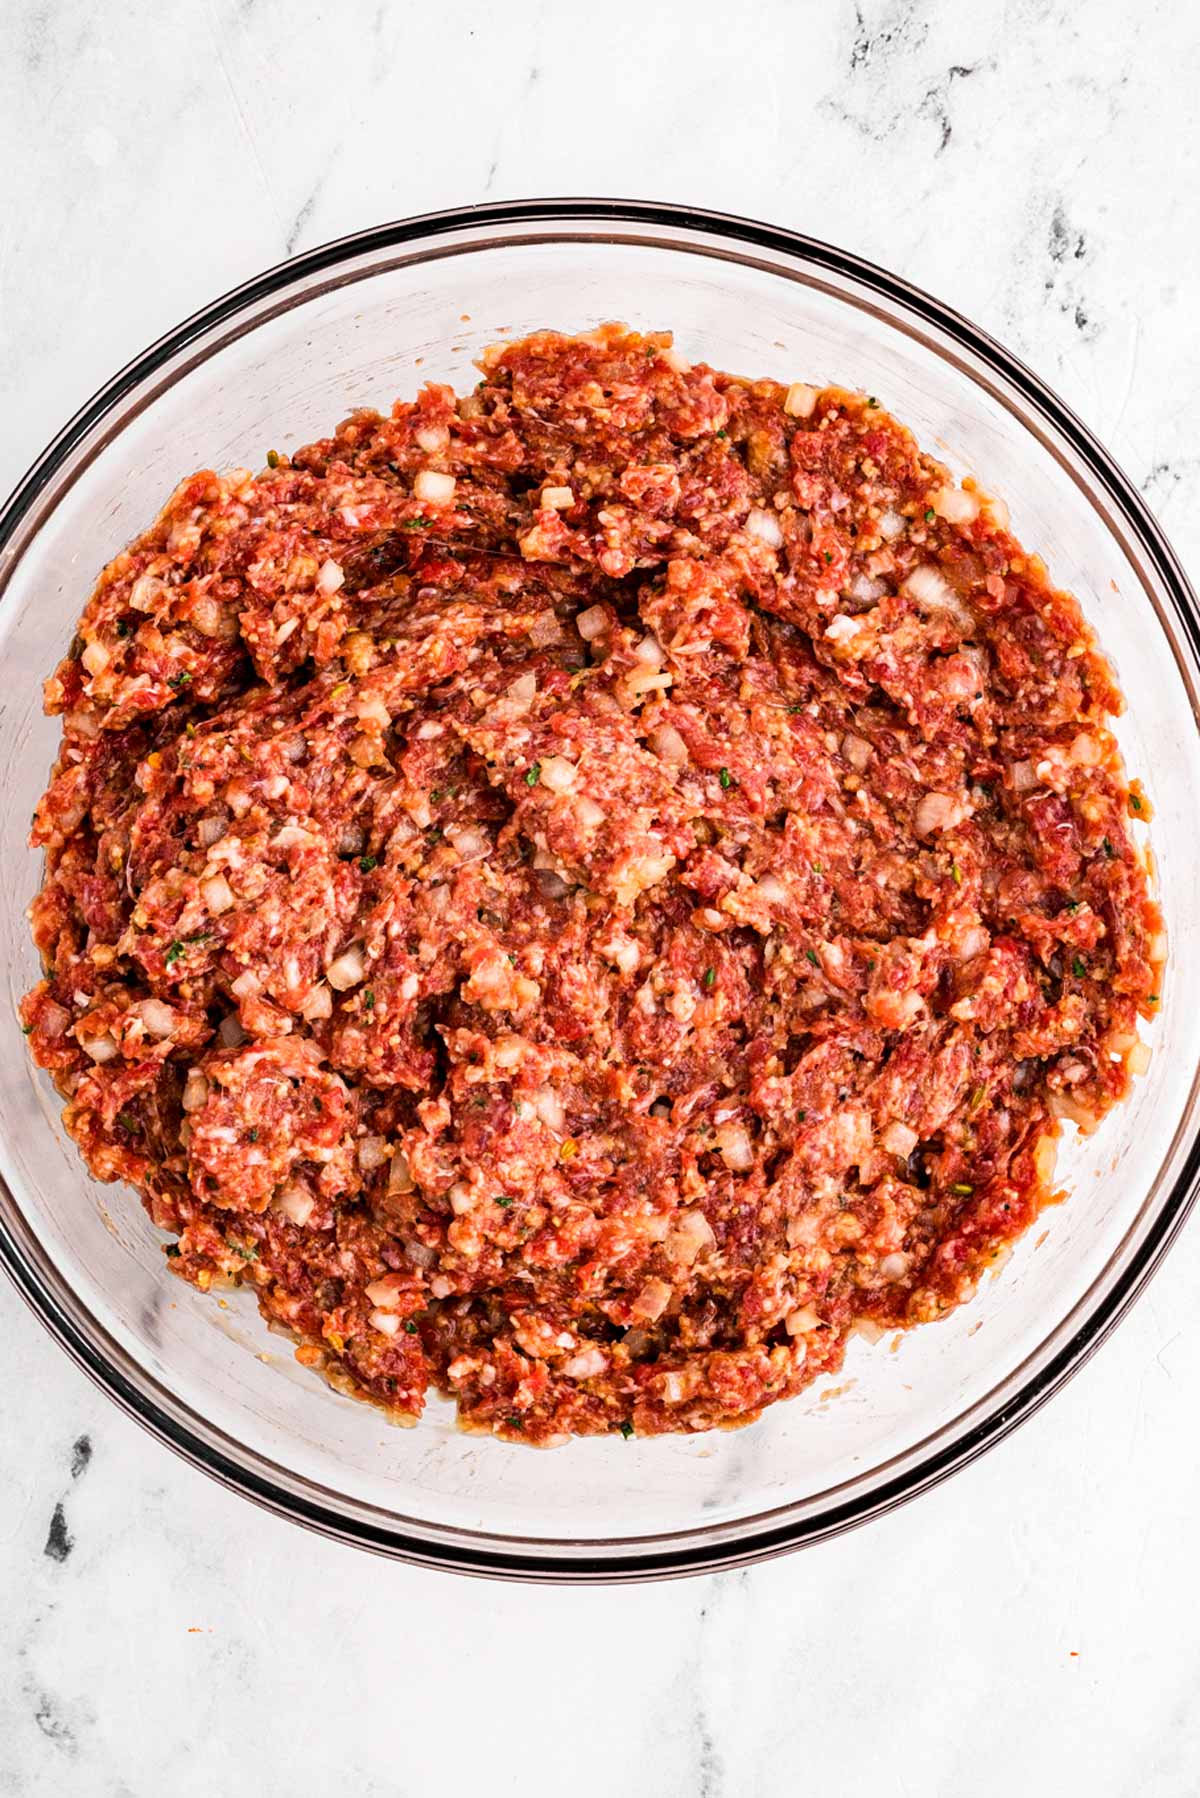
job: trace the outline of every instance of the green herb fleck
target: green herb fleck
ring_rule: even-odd
[[[366,989],[363,998],[364,1006],[366,1010],[371,1011],[374,1009],[376,1001],[373,989]]]
[[[410,1319],[406,1321],[404,1326],[406,1333],[413,1334],[418,1334],[418,1325]]]
[[[812,865],[813,871],[818,874],[823,874],[823,864],[820,862],[813,862]]]
[[[961,871],[957,863],[951,863],[951,876],[956,885],[961,885],[962,881],[962,876]]]
[[[511,1414],[505,1419],[508,1427],[518,1430],[523,1429],[523,1421],[521,1417],[515,1414]]]
[[[1130,803],[1135,812],[1141,812],[1142,808],[1142,802],[1136,794],[1130,793]]]
[[[513,1202],[511,1197],[506,1195],[502,1196],[497,1196],[494,1201],[499,1208],[506,1209],[510,1208]]]
[[[429,797],[432,804],[439,803],[444,796],[442,788],[435,788],[430,791]]]
[[[166,966],[171,966],[185,954],[185,945],[180,941],[176,940],[171,943],[165,952],[164,961]]]
[[[797,1122],[805,1122],[807,1118],[807,1110],[802,1109],[797,1112]]]
[[[803,708],[800,704],[796,704],[787,706],[787,711],[789,715],[794,715],[802,712]]]
[[[728,433],[724,428],[720,428],[715,432],[716,437],[722,440],[727,439]]]
[[[831,564],[833,560],[833,553],[827,550],[824,553],[824,559],[827,564]]]
[[[875,396],[868,396],[868,407],[873,408],[877,408],[879,403]]]
[[[1086,967],[1081,957],[1077,955],[1073,958],[1072,967],[1072,972],[1076,978],[1082,978],[1086,973]]]
[[[529,787],[533,787],[537,785],[540,778],[541,770],[541,766],[540,762],[535,762],[528,770],[525,777],[525,782]]]
[[[402,528],[411,531],[429,528],[431,520],[423,515],[419,515],[409,520],[403,522]]]
[[[709,967],[705,972],[703,976],[703,984],[706,988],[710,988],[715,984],[716,976],[716,972],[715,968]]]
[[[362,873],[367,874],[371,872],[379,865],[376,856],[365,854],[359,857],[358,865]]]
[[[1076,915],[1080,909],[1080,902],[1076,901],[1069,902],[1067,909],[1070,915]]]
[[[117,1116],[117,1122],[126,1130],[133,1133],[140,1133],[141,1126],[136,1118],[127,1111],[121,1111]]]
[[[119,620],[115,627],[116,634],[119,639],[123,639],[129,636],[129,626],[124,620]]]
[[[722,767],[719,772],[719,781],[722,789],[727,790],[735,784],[734,779],[727,767]]]
[[[951,1189],[955,1194],[963,1196],[969,1196],[974,1192],[974,1188],[972,1184],[963,1182],[953,1184]]]
[[[819,968],[820,964],[819,959],[815,952],[810,948],[805,951],[806,959],[815,967]]]
[[[181,1254],[181,1250],[177,1244],[168,1244],[165,1248],[165,1254],[167,1258],[178,1258]]]
[[[230,1245],[236,1254],[247,1262],[252,1262],[258,1260],[258,1251],[256,1247],[247,1248],[237,1244]]]
[[[633,1436],[634,1432],[634,1427],[631,1421],[625,1420],[620,1423],[619,1428],[622,1437],[627,1440]]]
[[[179,690],[191,683],[192,679],[191,673],[186,670],[184,670],[169,678],[168,684],[175,690]]]
[[[254,1143],[258,1141],[259,1137],[259,1129],[256,1127],[252,1127],[248,1133],[248,1138],[250,1142]]]
[[[1102,840],[1102,848],[1105,855],[1108,859],[1113,859],[1115,852],[1109,838],[1106,835]]]
[[[190,738],[194,738],[196,734],[196,729],[194,724],[189,721],[185,726],[186,735]]]
[[[28,1036],[31,1034],[34,1027],[32,1024],[22,1024],[21,1028],[24,1035]]]
[[[269,449],[266,456],[267,466],[273,470],[279,466],[280,458],[277,451]]]
[[[930,523],[934,522],[936,514],[932,507],[925,508],[924,516],[925,522]]]

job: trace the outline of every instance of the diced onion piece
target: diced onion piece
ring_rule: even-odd
[[[129,594],[129,604],[135,609],[144,613],[152,610],[160,595],[166,590],[163,582],[151,575],[143,574],[132,583]]]
[[[519,711],[527,711],[532,704],[537,694],[537,678],[531,673],[525,673],[514,680],[506,690],[505,700],[509,706]]]
[[[860,623],[858,619],[847,615],[839,614],[834,617],[824,632],[824,636],[836,644],[843,644],[858,634]]]
[[[560,642],[563,637],[562,629],[554,613],[549,611],[538,615],[531,624],[528,633],[529,639],[535,648],[545,648]]]
[[[1151,1060],[1151,1051],[1149,1045],[1139,1039],[1130,1050],[1126,1059],[1126,1065],[1130,1074],[1136,1076],[1144,1075],[1148,1071]]]
[[[218,1038],[224,1048],[236,1048],[247,1040],[247,1034],[242,1025],[237,1013],[230,1013],[223,1019],[218,1031]]]
[[[397,1306],[405,1289],[405,1283],[403,1277],[395,1273],[388,1273],[365,1287],[365,1296],[372,1305],[382,1310],[392,1310]]]
[[[754,1156],[749,1134],[745,1126],[737,1122],[729,1122],[717,1129],[715,1138],[719,1152],[727,1167],[734,1171],[746,1171],[753,1166]]]
[[[71,1021],[71,1014],[63,1007],[52,1001],[47,1000],[41,1006],[38,1016],[38,1022],[40,1033],[45,1040],[50,1041],[56,1040],[64,1034]]]
[[[868,741],[854,733],[848,732],[842,738],[841,747],[844,757],[856,771],[861,772],[865,770],[871,760],[872,748]]]
[[[344,582],[344,574],[340,565],[332,559],[326,559],[319,569],[316,580],[316,587],[322,593],[331,594],[339,590]]]
[[[817,391],[809,385],[797,382],[789,385],[784,402],[784,411],[792,416],[805,418],[810,416],[815,408],[818,396]]]
[[[652,634],[647,634],[634,647],[634,656],[639,662],[652,668],[660,668],[665,660],[663,649],[657,638]]]
[[[893,541],[903,534],[908,522],[902,515],[891,509],[887,509],[880,517],[878,524],[880,536],[886,541]]]
[[[745,527],[747,533],[772,548],[778,548],[783,544],[784,538],[782,528],[775,514],[764,509],[755,507],[751,509],[746,518]]]
[[[361,853],[364,847],[365,839],[362,829],[355,824],[346,824],[340,834],[338,845],[338,855],[345,857],[350,857]]]
[[[585,1379],[602,1374],[607,1369],[607,1358],[601,1349],[591,1346],[573,1356],[562,1365],[562,1373],[567,1377],[574,1379]]]
[[[113,1059],[118,1053],[117,1043],[109,1033],[104,1033],[81,1041],[81,1046],[86,1054],[97,1064],[105,1063]]]
[[[456,1216],[464,1216],[474,1210],[476,1205],[476,1195],[470,1186],[464,1182],[456,1182],[449,1189],[449,1196],[451,1207]]]
[[[252,970],[247,969],[232,982],[230,990],[233,996],[240,1000],[252,997],[259,991],[260,985],[259,977]]]
[[[866,1319],[858,1319],[851,1325],[850,1334],[858,1337],[872,1344],[877,1343],[886,1333],[883,1327],[872,1320]]]
[[[965,809],[961,802],[939,792],[931,792],[923,795],[916,808],[914,819],[914,831],[920,837],[926,837],[949,829],[960,823],[966,814]]]
[[[491,852],[493,846],[490,838],[486,832],[473,826],[465,825],[451,825],[446,828],[445,835],[463,861],[467,862],[486,858]]]
[[[895,1120],[889,1124],[882,1134],[880,1141],[885,1150],[901,1159],[906,1159],[917,1146],[919,1139],[918,1133],[900,1120]]]
[[[974,494],[952,487],[942,487],[929,494],[929,503],[942,518],[951,523],[965,523],[973,521],[979,514],[979,502]]]
[[[567,758],[555,755],[548,758],[540,764],[539,783],[554,793],[565,793],[574,786],[578,772],[576,765]]]
[[[533,1108],[542,1122],[555,1133],[562,1134],[565,1127],[565,1114],[561,1099],[552,1086],[544,1085],[531,1095]]]
[[[666,1252],[675,1262],[690,1267],[702,1252],[716,1241],[714,1233],[705,1214],[697,1209],[683,1213],[678,1219],[666,1240]]]
[[[435,1264],[437,1258],[435,1250],[418,1239],[411,1238],[404,1240],[403,1245],[406,1257],[411,1264],[427,1270]]]
[[[605,821],[606,815],[602,808],[585,794],[575,800],[575,813],[580,823],[586,828],[596,828]]]
[[[413,486],[414,497],[425,503],[440,505],[449,504],[454,498],[456,486],[456,478],[446,473],[430,470],[422,470],[415,478]]]
[[[541,507],[553,510],[567,510],[575,505],[575,497],[573,491],[569,486],[549,486],[542,489],[540,497]]]
[[[912,570],[902,584],[902,588],[920,604],[931,610],[952,612],[960,615],[963,611],[961,603],[939,570],[928,564],[921,564]]]
[[[794,1309],[786,1318],[785,1327],[789,1335],[795,1336],[807,1333],[818,1327],[820,1321],[817,1311],[811,1305]]]
[[[861,604],[872,605],[887,592],[886,584],[861,572],[850,582],[848,590],[850,596]]]
[[[322,983],[314,987],[304,1000],[301,1007],[302,1016],[309,1022],[317,1021],[330,1017],[332,1013],[332,995],[328,987]]]
[[[206,906],[212,915],[219,915],[231,909],[235,903],[235,897],[225,876],[218,874],[201,883],[199,892]]]
[[[769,904],[785,904],[789,896],[787,887],[777,876],[770,874],[759,877],[755,884],[755,893]]]
[[[656,1321],[664,1312],[672,1297],[672,1288],[663,1280],[652,1276],[643,1285],[631,1308],[633,1314],[637,1319],[648,1322]]]
[[[689,754],[685,740],[677,729],[670,725],[661,725],[651,732],[648,741],[652,752],[670,766],[679,767],[686,765],[689,759]]]
[[[982,505],[992,521],[997,527],[1006,531],[1010,527],[1011,517],[1008,505],[1003,499],[996,496],[980,496]]]
[[[206,1075],[198,1068],[191,1068],[188,1073],[182,1097],[182,1107],[186,1113],[200,1109],[206,1102],[209,1090],[209,1085]]]
[[[589,643],[599,637],[609,624],[609,612],[605,606],[597,604],[582,611],[577,615],[575,623],[580,636]]]
[[[390,1194],[411,1192],[415,1189],[407,1157],[401,1150],[397,1149],[392,1153],[388,1179],[388,1190]]]
[[[228,819],[224,816],[205,816],[199,820],[197,833],[199,844],[206,848],[211,847],[225,835],[228,827]]]
[[[1011,772],[1013,790],[1019,792],[1031,790],[1037,783],[1037,777],[1031,759],[1012,764]]]
[[[150,998],[139,1003],[134,1009],[151,1035],[161,1039],[170,1036],[176,1027],[177,1017],[172,1008],[159,999]]]
[[[905,1253],[895,1252],[884,1257],[880,1263],[879,1268],[880,1273],[885,1280],[896,1281],[904,1278],[908,1271],[909,1265],[909,1258]]]
[[[101,674],[108,665],[111,659],[108,651],[102,643],[97,640],[88,644],[83,651],[80,659],[87,672],[95,677]]]
[[[314,1197],[299,1183],[291,1183],[280,1190],[276,1195],[273,1202],[273,1208],[287,1217],[300,1228],[308,1222],[314,1208]]]
[[[360,1169],[366,1173],[374,1172],[389,1160],[388,1146],[385,1138],[377,1135],[368,1135],[359,1140],[357,1147],[357,1158]]]
[[[416,431],[415,441],[419,448],[428,454],[440,454],[449,444],[449,429],[444,425],[428,425]]]
[[[337,991],[344,991],[357,984],[363,979],[365,972],[365,959],[362,944],[354,943],[342,952],[327,968],[326,975],[329,985]]]
[[[394,1336],[399,1332],[401,1320],[395,1313],[375,1309],[370,1313],[368,1321],[374,1329],[388,1336]]]

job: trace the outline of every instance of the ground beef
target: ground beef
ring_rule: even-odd
[[[47,871],[31,917],[46,976],[21,1006],[33,1053],[65,1094],[67,1124],[94,1174],[138,1187],[176,1273],[204,1288],[241,1281],[339,1387],[415,1418],[431,1385],[455,1398],[464,1426],[539,1445],[576,1433],[692,1431],[743,1422],[841,1364],[847,1337],[934,1319],[959,1303],[1049,1200],[1060,1118],[1090,1130],[1145,1062],[1136,1024],[1156,1011],[1163,930],[1130,825],[1149,811],[1107,728],[1121,695],[1077,604],[1010,535],[1002,506],[951,479],[869,395],[740,379],[683,361],[669,339],[610,328],[577,339],[546,332],[487,354],[482,383],[463,400],[440,384],[252,473],[192,475],[149,530],[105,569],[46,698],[65,735],[33,832]]]

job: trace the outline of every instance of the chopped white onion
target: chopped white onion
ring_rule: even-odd
[[[423,470],[416,476],[413,486],[414,497],[423,502],[438,505],[450,503],[454,498],[456,486],[455,476],[431,470]]]
[[[567,758],[558,755],[549,757],[540,764],[539,783],[554,793],[565,793],[574,786],[578,771],[576,765]]]
[[[787,886],[774,874],[765,874],[755,882],[755,893],[769,904],[779,904],[786,903],[789,896]]]
[[[841,644],[856,636],[860,627],[860,620],[844,614],[834,616],[823,635],[836,644]]]
[[[941,793],[931,792],[924,795],[918,803],[914,817],[914,831],[920,837],[926,837],[951,828],[961,822],[966,813],[961,802]]]
[[[592,1346],[583,1350],[564,1363],[561,1370],[566,1377],[574,1379],[585,1379],[602,1374],[607,1368],[607,1358],[600,1348]]]
[[[372,1305],[380,1309],[389,1310],[394,1309],[402,1296],[405,1284],[403,1278],[395,1273],[387,1273],[364,1288],[365,1296]]]
[[[258,975],[248,968],[231,983],[231,992],[234,997],[240,1000],[246,999],[256,995],[260,987]]]
[[[273,1202],[273,1208],[287,1217],[300,1228],[307,1224],[314,1208],[314,1197],[299,1183],[292,1183],[282,1188],[276,1195]]]
[[[809,385],[797,382],[790,385],[785,396],[784,405],[785,412],[794,417],[807,417],[811,415],[817,402],[817,391]]]
[[[885,1280],[896,1281],[904,1278],[908,1271],[909,1265],[909,1258],[905,1253],[896,1252],[886,1256],[881,1260],[879,1268],[880,1273]]]
[[[634,647],[634,655],[636,660],[652,668],[661,668],[665,659],[663,649],[657,638],[652,634],[647,634]]]
[[[565,1127],[565,1114],[561,1099],[552,1086],[544,1085],[532,1094],[532,1106],[540,1119],[546,1126],[557,1134],[562,1134]]]
[[[429,454],[438,454],[447,448],[449,441],[449,429],[444,425],[428,425],[415,432],[415,441],[420,449]]]
[[[694,1210],[683,1213],[676,1222],[667,1239],[666,1252],[675,1262],[690,1267],[702,1252],[715,1242],[715,1236],[706,1216],[702,1211]]]
[[[117,1044],[111,1035],[105,1033],[82,1041],[81,1046],[86,1054],[96,1063],[101,1064],[112,1060],[118,1053]]]
[[[670,1301],[673,1289],[663,1280],[652,1276],[644,1284],[631,1308],[633,1315],[643,1321],[652,1322],[662,1315]]]
[[[896,1120],[889,1124],[882,1134],[880,1140],[885,1150],[901,1159],[906,1159],[916,1147],[919,1140],[918,1133],[902,1121]]]
[[[388,1180],[388,1193],[406,1193],[414,1190],[414,1183],[407,1158],[403,1151],[397,1149],[392,1154]]]
[[[476,1207],[476,1195],[470,1186],[463,1182],[455,1182],[449,1189],[449,1198],[452,1210],[456,1216],[463,1216],[469,1214]]]
[[[779,548],[784,542],[783,532],[776,514],[757,507],[751,509],[746,518],[745,527],[748,534],[772,548]]]
[[[901,514],[888,508],[881,516],[878,522],[880,536],[887,541],[893,541],[901,535],[906,528],[908,522]]]
[[[203,816],[199,821],[197,833],[200,846],[207,848],[212,846],[224,836],[228,827],[228,819],[222,814],[221,816]]]
[[[468,862],[485,858],[490,855],[493,846],[490,838],[486,832],[473,826],[463,825],[451,825],[446,828],[445,835],[463,861]]]
[[[550,486],[542,489],[540,500],[542,508],[554,510],[567,510],[575,505],[575,497],[573,491],[569,486]]]
[[[223,1019],[218,1031],[218,1038],[224,1048],[230,1049],[239,1047],[248,1039],[237,1013],[230,1013]]]
[[[856,771],[861,772],[865,770],[871,760],[872,750],[870,743],[857,734],[848,732],[842,738],[841,747],[844,757]]]
[[[920,604],[932,610],[940,610],[960,613],[963,609],[955,594],[941,573],[929,564],[922,564],[912,570],[902,584],[903,590],[907,592]]]
[[[94,676],[101,674],[108,665],[111,659],[108,651],[100,641],[93,641],[86,646],[80,658],[85,669]]]
[[[606,815],[602,808],[587,796],[583,795],[575,800],[574,805],[575,813],[580,823],[586,828],[596,828],[605,821]]]
[[[365,1173],[374,1172],[390,1159],[386,1138],[375,1135],[368,1135],[359,1140],[357,1147],[357,1158],[360,1169]]]
[[[150,998],[139,1003],[133,1008],[150,1034],[160,1039],[169,1037],[175,1029],[177,1022],[176,1014],[169,1005],[155,998]]]
[[[505,699],[510,707],[519,711],[527,711],[537,695],[537,678],[531,673],[525,673],[514,680],[506,690]]]
[[[415,1239],[405,1239],[403,1245],[406,1257],[413,1265],[426,1269],[432,1267],[436,1261],[436,1253],[434,1249]]]
[[[1144,1075],[1148,1071],[1151,1060],[1151,1051],[1149,1045],[1139,1039],[1130,1050],[1126,1059],[1126,1065],[1130,1074],[1136,1076]]]
[[[305,998],[301,1007],[302,1016],[309,1022],[318,1021],[330,1017],[332,1013],[332,995],[328,987],[319,983]]]
[[[326,559],[319,569],[316,580],[316,587],[322,593],[331,594],[339,590],[344,582],[344,574],[340,565],[331,559]]]
[[[807,1333],[818,1327],[820,1321],[817,1311],[811,1305],[794,1309],[786,1318],[785,1327],[789,1335],[796,1336]]]
[[[741,1123],[732,1122],[722,1125],[716,1132],[716,1141],[719,1152],[727,1167],[734,1171],[746,1171],[752,1167],[754,1159],[752,1146],[748,1131]]]
[[[609,622],[609,612],[605,606],[597,604],[582,611],[578,614],[575,621],[578,632],[584,640],[590,642],[598,638],[607,627]]]
[[[206,1102],[209,1091],[209,1085],[206,1075],[198,1068],[191,1068],[188,1073],[182,1097],[182,1107],[185,1112],[191,1112],[200,1109]]]
[[[357,984],[363,979],[365,971],[365,962],[363,946],[357,943],[351,945],[333,960],[325,972],[329,985],[337,991],[344,991]]]
[[[344,857],[350,857],[361,853],[365,844],[365,838],[362,829],[355,824],[346,824],[340,834],[338,845],[338,855]]]
[[[538,615],[531,624],[528,633],[529,639],[535,648],[545,648],[560,642],[563,637],[562,629],[554,612],[545,612]]]
[[[200,894],[208,910],[214,915],[219,915],[231,909],[235,903],[235,898],[227,879],[222,875],[218,874],[200,884]]]
[[[373,1328],[389,1337],[394,1336],[399,1332],[401,1321],[397,1314],[376,1309],[370,1313],[368,1320]]]
[[[929,495],[929,502],[937,513],[949,523],[965,523],[973,521],[979,515],[980,505],[974,494],[953,487],[942,487]]]
[[[680,767],[686,765],[689,759],[689,754],[685,740],[677,729],[670,725],[661,725],[651,732],[648,741],[652,752],[671,766]]]

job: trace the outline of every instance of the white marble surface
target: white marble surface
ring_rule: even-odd
[[[1198,1225],[1193,1225],[1138,1310],[1074,1383],[1014,1438],[933,1495],[849,1539],[743,1575],[603,1593],[508,1588],[409,1571],[318,1542],[230,1497],[148,1440],[74,1370],[5,1287],[0,1319],[9,1347],[0,1411],[0,1794],[120,1798],[346,1789],[371,1797],[479,1790],[576,1797],[783,1798],[797,1792],[1088,1793],[1183,1798],[1200,1788],[1200,1652],[1192,1593],[1200,1576]],[[702,0],[588,9],[570,0],[416,6],[371,0],[9,1],[0,14],[0,484],[7,487],[78,402],[147,341],[222,289],[292,252],[362,225],[439,206],[535,193],[631,193],[756,214],[842,242],[926,285],[1001,336],[1065,394],[1145,488],[1194,573],[1200,571],[1197,141],[1200,41],[1190,0],[1147,0],[1135,16],[1112,0],[808,0],[727,9]]]

